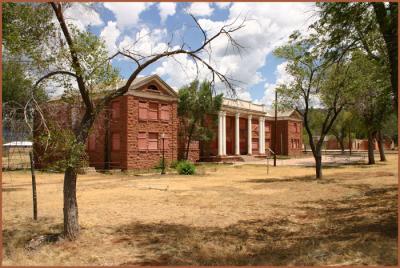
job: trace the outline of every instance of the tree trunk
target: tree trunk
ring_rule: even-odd
[[[380,156],[380,161],[385,162],[383,161],[387,161],[386,160],[384,149],[384,143],[383,136],[381,132],[382,131],[378,131],[377,136],[378,145]]]
[[[185,160],[188,160],[189,155],[190,145],[192,138],[193,133],[195,128],[196,120],[192,125],[189,132],[188,137],[187,145],[185,155]]]
[[[370,133],[368,133],[368,164],[370,165],[375,164],[374,151],[374,136],[372,132]]]
[[[344,138],[345,137],[341,138],[340,137],[339,142],[341,150],[341,154],[344,154],[345,147],[344,146]]]
[[[316,179],[321,179],[322,177],[322,160],[321,153],[319,152],[320,153],[315,156],[314,155],[316,166],[315,166],[316,168]]]
[[[65,172],[64,177],[64,206],[63,210],[64,216],[64,236],[70,240],[74,240],[78,237],[79,233],[78,213],[78,209],[76,195],[76,189],[77,173],[75,167],[68,167]]]

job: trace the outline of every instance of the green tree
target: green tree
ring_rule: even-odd
[[[184,54],[197,63],[206,66],[213,75],[212,77],[221,81],[230,89],[234,90],[233,80],[216,70],[208,61],[203,59],[204,53],[214,40],[224,37],[234,46],[239,47],[233,38],[232,33],[244,27],[244,21],[238,20],[234,24],[224,25],[211,36],[201,27],[197,20],[193,18],[203,38],[200,45],[193,49],[184,44],[180,46],[168,47],[164,50],[140,54],[135,51],[129,50],[119,51],[109,57],[104,43],[95,35],[87,31],[81,31],[65,19],[64,12],[71,5],[75,5],[76,3],[67,4],[51,2],[47,4],[19,3],[3,3],[3,29],[8,37],[3,43],[10,54],[24,55],[33,73],[40,74],[34,86],[50,81],[64,91],[76,91],[84,115],[72,127],[72,142],[67,143],[74,147],[84,146],[90,131],[97,117],[112,100],[126,93],[133,82],[144,69],[164,58],[180,54]],[[74,154],[68,153],[66,155],[63,192],[64,196],[64,235],[71,240],[76,239],[79,234],[78,209],[76,195],[77,172],[81,159]],[[133,70],[123,83],[117,84],[119,75],[117,71],[111,64],[111,60],[118,56],[132,60]],[[87,8],[91,8],[92,4],[82,4]],[[66,153],[74,150],[65,149]]]
[[[350,69],[354,76],[353,81],[355,87],[353,93],[355,100],[352,106],[352,108],[362,120],[363,125],[368,137],[368,164],[375,164],[374,153],[374,144],[375,137],[378,137],[379,143],[382,144],[382,139],[381,132],[384,122],[387,121],[393,111],[391,104],[390,77],[386,69],[370,59],[363,52],[355,52],[352,56],[352,61]],[[385,159],[384,152],[382,146],[379,146],[381,159],[383,162]]]
[[[340,63],[332,64],[319,54],[318,51],[314,50],[315,44],[311,38],[303,38],[297,31],[291,37],[288,43],[276,49],[273,53],[277,56],[283,58],[288,62],[286,70],[293,78],[290,82],[278,86],[278,95],[282,106],[293,107],[302,114],[304,126],[308,135],[309,142],[316,164],[316,179],[322,178],[322,161],[321,150],[325,136],[327,135],[336,119],[347,103],[347,98],[349,89],[348,85],[350,80],[347,72],[348,68],[346,64]],[[314,140],[313,132],[310,125],[310,111],[317,107],[318,105],[320,109],[323,123],[319,125],[319,138]]]
[[[319,9],[319,19],[314,23],[313,28],[319,33],[318,36],[325,36],[321,39],[321,45],[328,49],[330,56],[337,57],[342,57],[350,50],[362,50],[367,54],[369,58],[378,62],[379,64],[387,66],[389,70],[393,101],[393,107],[397,109],[398,71],[398,57],[397,53],[398,49],[398,2],[392,2],[385,3],[381,2],[350,2],[346,3],[324,2],[320,2],[316,4]]]
[[[47,100],[47,94],[43,88],[38,88],[34,93],[32,91],[34,87],[32,79],[28,75],[24,65],[18,60],[9,60],[3,59],[2,70],[2,98],[3,104],[6,104],[10,107],[18,106],[19,107],[24,107],[27,103],[31,97],[31,94],[35,94],[35,98],[41,102]]]
[[[197,79],[179,90],[178,114],[181,120],[180,129],[181,134],[184,138],[185,149],[183,158],[187,161],[189,153],[190,145],[193,140],[207,142],[213,139],[214,135],[213,126],[216,124],[218,116],[217,116],[222,104],[222,93],[213,97],[213,91],[211,83],[207,81],[200,82]],[[213,125],[207,124],[212,123]]]
[[[336,139],[340,146],[340,147],[342,154],[344,154],[345,148],[345,141],[347,137],[351,134],[351,123],[353,119],[351,112],[347,111],[342,111],[337,118],[334,123],[330,131],[330,132]],[[351,143],[350,139],[349,141],[349,145]]]

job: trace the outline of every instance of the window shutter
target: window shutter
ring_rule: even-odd
[[[139,132],[138,135],[138,149],[141,150],[147,150],[147,133],[145,132]]]
[[[145,102],[139,102],[139,119],[142,120],[147,120],[148,116],[148,104]]]
[[[157,120],[158,118],[158,103],[149,103],[148,116],[149,119],[152,120]]]
[[[163,104],[162,106],[161,104],[161,108],[160,119],[165,121],[169,121],[170,119],[170,112],[169,105],[167,105]]]
[[[157,150],[158,148],[158,133],[149,133],[148,138],[148,149],[151,150]]]

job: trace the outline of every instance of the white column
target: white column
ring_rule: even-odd
[[[235,116],[235,155],[240,155],[240,138],[239,133],[240,135],[239,124],[239,119],[240,113],[236,113]]]
[[[222,117],[222,142],[223,140],[222,145],[222,155],[226,155],[226,112],[223,112]]]
[[[251,155],[252,153],[252,115],[248,115],[248,155]]]
[[[264,126],[265,118],[263,117],[259,117],[259,154],[265,154],[265,139],[264,135],[265,133]]]
[[[222,112],[219,112],[218,117],[218,156],[221,156],[223,152],[223,150],[222,143],[223,145],[222,128],[223,123],[222,120]]]

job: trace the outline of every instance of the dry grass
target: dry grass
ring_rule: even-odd
[[[397,156],[391,155],[388,162],[370,166],[365,165],[332,167],[324,170],[324,179],[320,181],[313,180],[314,168],[294,167],[270,167],[270,174],[266,176],[266,167],[253,165],[236,166],[222,165],[204,165],[199,168],[200,174],[195,176],[167,175],[163,177],[157,175],[137,176],[126,174],[90,174],[78,176],[78,200],[82,230],[80,238],[76,242],[63,241],[47,244],[33,251],[27,251],[24,247],[29,240],[39,235],[60,233],[62,229],[62,174],[38,173],[39,220],[35,222],[31,220],[32,209],[29,171],[3,172],[3,265],[108,265],[134,264],[151,265],[327,265],[397,265]]]

